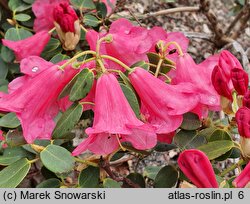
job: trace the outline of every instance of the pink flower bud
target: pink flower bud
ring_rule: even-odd
[[[243,101],[243,106],[244,106],[250,109],[250,90],[247,90],[247,91],[244,96]]]
[[[234,87],[238,94],[239,95],[244,95],[246,92],[248,88],[248,86],[249,80],[248,75],[243,69],[237,68],[233,68],[231,71],[231,77],[233,84]]]
[[[250,181],[250,162],[249,162],[242,172],[241,172],[239,176],[238,175],[234,181],[233,180],[233,185],[238,188],[244,188]]]
[[[218,94],[227,98],[232,101],[232,94],[230,89],[228,85],[230,78],[227,78],[227,75],[225,74],[220,66],[216,65],[212,73],[211,80],[212,78],[212,83],[214,87]]]
[[[237,111],[236,116],[236,121],[238,125],[238,129],[239,133],[242,137],[249,138],[250,138],[250,109],[249,109],[246,107],[242,107]]]
[[[69,3],[65,2],[64,2],[62,3],[61,3],[56,6],[55,6],[53,14],[54,18],[54,19],[60,26],[63,32],[75,32],[74,23],[77,19],[78,21],[78,16],[77,16],[75,11],[70,7]]]
[[[194,149],[189,149],[191,150],[186,150],[181,153],[178,159],[178,162],[179,166],[182,171],[196,186],[200,188],[218,188],[218,184],[216,180],[215,174],[213,170],[212,166],[208,158],[202,151]]]
[[[226,77],[228,77],[229,78],[231,74],[230,73],[231,69],[235,68],[236,67],[241,68],[239,69],[243,69],[240,63],[236,57],[228,51],[227,50],[223,50],[220,54],[218,65],[224,70]]]

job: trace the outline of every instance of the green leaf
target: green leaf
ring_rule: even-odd
[[[150,53],[152,52],[148,53],[147,52],[147,56],[148,58],[150,63],[156,66],[150,66],[150,70],[154,72],[156,71],[156,67],[160,59],[160,56],[158,54],[154,53]],[[168,64],[172,64],[170,63],[166,60],[164,60],[161,66],[160,70],[161,70],[160,72],[165,74],[169,72],[172,69],[166,65]]]
[[[76,7],[80,8],[81,11],[82,8],[87,9],[91,9],[91,10],[96,8],[94,2],[93,4],[93,0],[70,0],[71,4],[72,4]]]
[[[19,126],[20,124],[20,122],[18,118],[17,118],[15,113],[9,113],[5,115],[1,118],[0,119],[0,126],[2,127],[11,128],[15,128]]]
[[[140,115],[140,109],[138,101],[136,96],[134,92],[127,86],[121,83],[120,84],[120,85],[125,96],[134,112],[139,119]]]
[[[201,136],[205,137],[207,140],[208,142],[210,138],[214,131],[218,130],[217,129],[216,127],[208,127],[210,128],[206,128],[198,132],[198,135]]]
[[[17,129],[13,130],[8,131],[8,133],[6,135],[6,141],[8,145],[8,146],[12,147],[19,146],[26,144],[26,142],[23,136],[23,133]]]
[[[6,64],[0,56],[0,80],[5,79],[8,73],[8,68]]]
[[[9,82],[7,80],[3,79],[4,80],[0,80],[0,91],[6,93],[8,93],[8,86]]]
[[[176,144],[179,148],[184,149],[192,149],[200,146],[206,143],[207,143],[206,138],[203,136],[197,135],[196,131],[194,131],[180,130],[174,137],[174,144]]]
[[[200,128],[201,124],[201,121],[200,121],[198,116],[196,114],[192,113],[187,113],[183,115],[183,121],[181,125],[181,128],[185,130],[195,130],[199,128]]]
[[[107,8],[105,4],[106,3],[100,2],[96,4],[98,5],[96,7],[98,15],[99,16],[101,16],[101,18],[105,18],[107,14]]]
[[[14,16],[14,20],[15,19],[18,21],[23,21],[21,22],[25,21],[29,21],[27,20],[31,19],[31,16],[30,16],[26,14],[17,14]]]
[[[138,184],[140,187],[145,188],[145,181],[142,175],[138,173],[131,173],[126,177],[136,184]],[[126,188],[131,186],[127,186],[127,184],[124,186]]]
[[[40,157],[42,162],[46,168],[55,173],[64,173],[68,172],[72,170],[74,166],[74,158],[72,157],[70,152],[64,148],[56,145],[48,145],[42,152],[41,150]]]
[[[30,4],[27,4],[20,0],[9,0],[8,4],[9,8],[13,11],[18,11],[20,12],[28,9],[32,7],[31,6]]]
[[[210,160],[212,160],[224,154],[230,150],[234,147],[234,145],[233,141],[227,140],[218,140],[220,141],[216,141],[210,142],[197,148],[198,149],[202,151],[207,155]]]
[[[149,64],[144,61],[139,61],[134,64],[130,66],[132,67],[131,68],[139,67],[144,69],[148,71],[150,66],[149,65]]]
[[[3,155],[0,156],[0,165],[7,166],[17,161],[22,158],[27,158],[32,159],[33,157],[33,155],[28,152],[21,147],[16,147],[12,148],[8,147],[9,148],[4,149]]]
[[[82,70],[77,76],[76,82],[74,84],[70,92],[70,100],[72,101],[76,101],[86,97],[86,96],[89,92],[92,87],[94,80],[94,75],[92,71],[86,68]]]
[[[157,142],[157,144],[154,148],[155,151],[160,152],[165,152],[170,150],[178,148],[177,147],[177,146],[173,144],[169,144],[160,142]]]
[[[100,169],[96,167],[90,166],[89,165],[86,169],[82,170],[79,176],[78,181],[79,187],[84,188],[97,188],[99,184]]]
[[[103,183],[103,187],[106,188],[121,188],[121,186],[122,184],[110,178],[105,178],[107,179],[104,179]]]
[[[132,85],[131,84],[129,79],[123,72],[119,72],[119,75],[122,80],[126,86],[127,85],[131,90],[134,90]]]
[[[1,56],[4,62],[8,62],[9,63],[13,61],[15,57],[14,52],[7,47],[3,46],[1,48]]]
[[[77,79],[77,76],[79,73],[73,77],[70,82],[66,85],[62,91],[59,96],[59,100],[60,99],[70,94],[70,92]]]
[[[58,188],[62,185],[61,184],[60,180],[59,180],[55,178],[51,178],[51,179],[46,180],[37,185],[36,188]]]
[[[29,4],[33,4],[35,0],[22,0],[26,3]]]
[[[216,129],[212,134],[209,139],[208,141],[211,142],[219,140],[232,140],[231,136],[230,135],[227,131],[220,129]]]
[[[63,138],[63,136],[71,130],[79,120],[82,114],[83,109],[81,104],[77,103],[74,103],[69,109],[65,111],[57,123],[55,128],[53,132],[53,138],[56,139]]]
[[[14,188],[20,184],[21,182],[25,177],[29,171],[31,166],[31,163],[25,158],[23,158],[13,163],[9,166],[0,171],[0,188]]]
[[[9,28],[11,29],[8,29],[5,35],[5,39],[9,40],[16,41],[22,40],[32,36],[32,33],[31,32],[26,30],[22,28],[18,29],[14,28]]]
[[[61,43],[58,39],[52,38],[50,40],[44,49],[41,55],[43,58],[48,59],[49,59],[53,57],[58,53],[61,53],[62,49],[61,47]]]
[[[146,166],[144,170],[143,175],[145,177],[147,177],[153,180],[155,180],[156,177],[161,168],[160,166]]]
[[[93,27],[97,27],[98,26],[100,22],[99,19],[94,16],[90,14],[86,14],[84,17],[83,21],[85,25]]]
[[[60,53],[54,56],[53,57],[50,61],[51,62],[54,64],[55,64],[61,61],[70,59],[70,57],[66,55]]]
[[[178,179],[178,173],[174,167],[170,166],[166,166],[162,168],[156,176],[154,184],[155,188],[169,188],[174,187]]]

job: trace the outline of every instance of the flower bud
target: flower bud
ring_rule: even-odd
[[[56,29],[57,32],[65,50],[74,50],[76,46],[80,39],[80,25],[78,17],[75,12],[70,6],[68,3],[64,2],[65,3],[61,3],[55,7],[53,12],[54,22]]]
[[[243,69],[237,68],[233,68],[231,71],[231,77],[233,85],[239,96],[240,95],[244,95],[246,92],[248,88],[249,78],[248,80],[248,75]]]
[[[225,72],[226,77],[230,77],[230,73],[231,69],[235,68],[236,67],[243,69],[242,68],[242,67],[240,63],[236,57],[228,51],[227,50],[223,50],[220,54],[218,65],[222,68]]]
[[[186,150],[181,153],[178,159],[178,163],[180,168],[185,175],[199,188],[218,188],[218,184],[216,180],[215,174],[213,170],[212,166],[208,158],[202,151],[194,149],[189,149],[191,150]]]
[[[250,109],[250,90],[248,90],[245,94],[243,98],[243,106],[244,106]]]
[[[236,120],[238,127],[239,134],[243,137],[248,138],[250,138],[250,109],[249,109],[246,107],[242,107],[237,111],[236,116]]]
[[[241,172],[239,176],[238,175],[234,181],[233,180],[233,185],[238,188],[243,188],[249,185],[250,179],[250,162],[249,162],[242,172]]]
[[[216,65],[214,69],[213,70],[211,78],[212,79],[212,83],[214,87],[218,94],[227,98],[232,101],[232,94],[230,89],[228,85],[230,78],[227,78],[227,77],[223,70],[220,66]]]

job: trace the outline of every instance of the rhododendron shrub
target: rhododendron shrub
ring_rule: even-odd
[[[87,1],[71,0],[36,0],[21,11],[10,3],[14,19],[8,19],[9,25],[1,40],[0,77],[0,164],[0,187],[19,187],[25,176],[32,179],[34,172],[41,175],[42,183],[38,185],[37,180],[32,181],[36,187],[143,187],[150,185],[154,187],[185,187],[200,188],[249,187],[250,155],[250,103],[249,74],[234,55],[226,50],[219,51],[198,63],[188,52],[189,40],[182,32],[173,32],[156,26],[147,28],[125,18],[112,18],[117,2],[112,0],[103,1],[91,0]],[[137,166],[151,155],[158,154],[163,157],[171,151],[175,149],[177,161],[166,161],[166,166],[148,165],[139,172]],[[217,169],[218,162],[236,158],[237,163],[223,169]],[[33,11],[35,23],[29,23],[17,16],[19,12],[28,15]],[[120,171],[119,166],[126,166],[128,161],[137,163],[133,171]],[[24,166],[28,168],[25,175],[20,170]],[[49,175],[53,175],[53,182],[47,179]],[[7,170],[16,174],[6,175]],[[234,171],[236,167],[242,171]],[[32,165],[36,166],[30,171]]]

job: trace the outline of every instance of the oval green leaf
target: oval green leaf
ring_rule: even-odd
[[[85,98],[86,96],[89,92],[92,87],[94,80],[94,75],[92,71],[86,68],[85,67],[77,76],[76,81],[73,86],[70,92],[70,100],[72,101],[76,101]]]
[[[83,109],[81,104],[77,103],[75,103],[66,111],[65,111],[57,123],[55,128],[53,132],[53,138],[56,139],[62,139],[66,133],[67,133],[72,129],[73,129],[75,125],[79,120],[82,114]]]
[[[30,16],[26,14],[17,14],[14,16],[14,20],[15,19],[18,21],[23,21],[21,22],[27,21],[32,18],[30,17],[32,16]]]
[[[107,179],[104,179],[103,183],[103,187],[106,188],[121,188],[121,186],[122,184],[110,178],[105,178]]]
[[[181,129],[188,130],[195,130],[199,128],[200,128],[201,124],[201,121],[200,121],[198,116],[196,114],[192,113],[187,113],[183,115],[183,121],[181,125]]]
[[[17,118],[15,113],[9,113],[5,115],[1,118],[0,119],[0,126],[2,127],[11,128],[15,128],[19,126],[20,124],[20,122],[18,118]]]
[[[90,166],[89,165],[86,169],[82,170],[79,176],[78,181],[79,187],[84,188],[97,188],[99,184],[100,169],[96,167]]]
[[[160,166],[149,166],[145,167],[145,169],[143,173],[143,176],[146,177],[151,178],[149,179],[155,180],[156,177],[161,168]]]
[[[21,40],[32,36],[32,33],[24,29],[20,28],[20,29],[15,28],[12,28],[8,29],[5,35],[5,39],[15,41]]]
[[[22,158],[9,166],[0,171],[0,188],[14,188],[20,184],[21,182],[25,177],[29,171],[31,166],[31,163],[26,158]]]
[[[59,180],[55,178],[51,178],[51,179],[46,180],[37,185],[36,188],[58,188],[62,185],[61,184],[60,180]]]
[[[156,176],[154,184],[155,188],[169,188],[174,187],[178,179],[178,173],[176,169],[174,167],[170,166],[165,166],[160,170]]]
[[[210,142],[197,148],[198,149],[202,151],[207,155],[210,160],[212,160],[224,154],[230,150],[234,147],[234,145],[233,141],[229,140],[220,140],[216,141]]]
[[[74,158],[72,157],[70,152],[64,148],[56,145],[48,145],[40,154],[41,160],[45,167],[51,171],[55,173],[64,173],[68,172],[72,170],[74,166]]]
[[[85,25],[93,27],[97,27],[98,26],[100,22],[98,18],[90,14],[86,14],[84,17],[84,20],[83,21]]]
[[[129,179],[134,183],[139,185],[140,187],[145,188],[146,184],[145,185],[145,181],[142,175],[138,173],[131,173],[126,177]],[[126,188],[131,187],[126,184],[124,184],[125,189]]]

